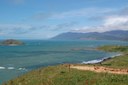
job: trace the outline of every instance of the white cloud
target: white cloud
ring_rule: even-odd
[[[113,30],[128,30],[128,15],[126,15],[127,12],[125,12],[125,14],[118,12],[114,13],[113,12],[114,9],[104,8],[84,8],[82,9],[74,10],[58,13],[53,13],[47,14],[43,13],[39,13],[36,15],[32,17],[35,19],[54,19],[62,19],[65,23],[58,22],[60,23],[58,24],[54,24],[46,26],[35,26],[20,24],[0,24],[0,35],[8,36],[9,38],[10,34],[12,36],[17,36],[24,37],[43,38],[48,38],[54,36],[56,34],[71,30],[74,32],[103,32]],[[76,23],[73,22],[69,23],[67,23],[71,21],[69,20],[66,22],[64,19],[70,19],[70,17],[72,21],[76,18],[75,22],[77,19],[78,18],[84,18],[80,20],[82,20],[86,19],[85,21],[89,19],[91,17],[93,17],[95,22],[100,22],[102,23],[98,26],[84,26],[82,27]],[[96,21],[97,16],[100,21],[97,21],[97,19]],[[20,3],[20,0],[12,0],[15,1],[19,1]],[[76,22],[81,23],[81,21],[78,21]],[[126,9],[122,11],[124,11],[128,10]],[[103,18],[100,18],[100,14],[101,16]],[[111,13],[112,11],[112,15]],[[75,30],[72,30],[73,29]]]
[[[85,33],[90,32],[104,32],[114,30],[128,30],[128,16],[122,17],[118,16],[120,17],[109,17],[105,19],[103,24],[99,26],[84,27],[77,29],[71,31],[73,32],[81,32]]]
[[[111,17],[107,17],[105,20],[104,26],[105,24],[105,26],[112,25],[120,25],[124,23],[128,22],[128,16],[109,16]]]
[[[124,9],[126,10],[123,9],[124,13],[125,11],[125,14],[122,13],[122,10],[121,10],[117,10],[119,11],[113,14],[113,12],[110,16],[110,14],[104,16],[104,18],[102,18],[102,22],[103,21],[99,26],[85,26],[71,31],[76,32],[81,32],[85,33],[90,32],[102,32],[114,30],[128,30],[128,15],[126,15],[126,11],[127,13],[128,9]]]

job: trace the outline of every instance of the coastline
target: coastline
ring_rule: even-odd
[[[102,51],[111,52],[117,52],[115,53],[117,54],[106,57],[105,57],[101,59],[93,60],[81,63],[75,64],[72,63],[62,64],[55,66],[49,66],[45,68],[42,68],[28,72],[28,73],[13,80],[10,80],[4,84],[2,85],[13,85],[13,84],[17,85],[20,83],[22,83],[24,85],[32,85],[33,81],[34,78],[35,82],[33,85],[39,85],[43,83],[46,85],[46,83],[50,85],[52,85],[52,83],[58,85],[63,82],[63,84],[61,85],[65,85],[65,81],[68,85],[75,85],[70,83],[71,82],[76,83],[76,79],[80,79],[81,80],[80,84],[77,80],[78,85],[79,85],[82,83],[86,84],[85,83],[86,80],[88,83],[88,79],[96,79],[96,83],[102,85],[103,85],[106,83],[107,85],[111,85],[112,83],[117,85],[121,85],[122,84],[127,85],[128,82],[126,82],[128,77],[128,59],[128,55],[126,54],[124,54],[128,51],[128,47],[118,46],[108,46],[108,47],[104,47],[101,49]],[[119,81],[116,79],[121,79],[121,82],[117,82]],[[60,81],[60,78],[64,79],[62,80],[64,81]],[[102,77],[102,83],[100,80]],[[72,78],[70,82],[69,79],[71,78]],[[119,58],[114,58],[117,57]],[[84,78],[85,80],[82,79]],[[40,81],[38,80],[41,79]],[[115,81],[112,80],[114,79]],[[107,50],[105,49],[107,48]],[[111,60],[112,58],[112,62]],[[47,81],[48,80],[50,81]]]
[[[117,57],[124,55],[123,53],[120,53],[109,57],[105,57],[101,59],[98,59],[87,61],[82,62],[81,64],[99,64],[103,62],[111,59]]]

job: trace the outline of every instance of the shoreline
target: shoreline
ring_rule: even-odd
[[[101,59],[97,59],[88,61],[85,61],[79,64],[101,64],[103,62],[111,59],[117,57],[124,55],[123,53],[118,53],[120,54],[113,55],[115,56],[105,57]]]

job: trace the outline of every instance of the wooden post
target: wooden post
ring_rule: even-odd
[[[69,73],[70,71],[70,64],[68,65],[69,69]]]

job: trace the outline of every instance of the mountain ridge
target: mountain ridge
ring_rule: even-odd
[[[120,30],[111,30],[113,31],[108,31],[100,33],[101,32],[90,32],[86,33],[74,32],[68,32],[60,34],[50,39],[63,40],[117,40],[128,41],[128,31]]]

